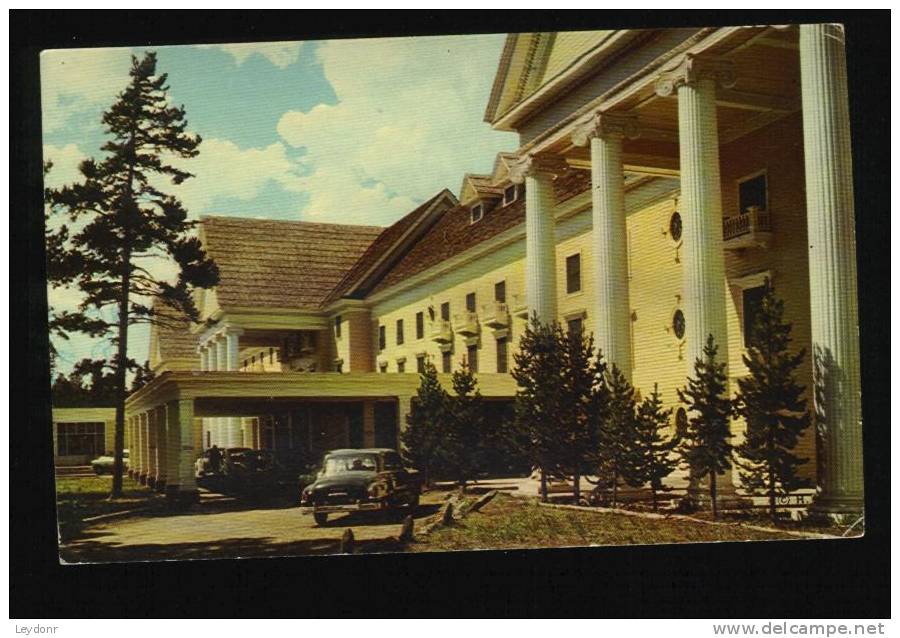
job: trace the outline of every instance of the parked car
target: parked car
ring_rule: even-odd
[[[110,474],[112,473],[114,464],[114,456],[110,455],[103,455],[91,461],[91,465],[94,471],[97,475]],[[129,453],[128,449],[123,449],[123,469],[128,469]]]
[[[300,509],[302,514],[313,516],[317,525],[325,525],[330,513],[367,511],[372,512],[389,512],[407,508],[413,510],[419,506],[420,486],[417,473],[408,471],[404,466],[400,456],[396,450],[385,448],[367,448],[363,449],[338,449],[326,453],[315,481],[301,490]]]

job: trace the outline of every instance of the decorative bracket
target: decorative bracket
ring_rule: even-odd
[[[568,167],[564,159],[558,156],[536,155],[529,153],[524,156],[520,157],[512,163],[509,169],[509,178],[512,183],[516,184],[520,184],[524,183],[526,177],[535,175],[539,173],[551,175],[555,177],[564,173]]]

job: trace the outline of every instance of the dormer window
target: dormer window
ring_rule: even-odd
[[[508,205],[512,203],[517,200],[518,194],[518,190],[517,185],[511,184],[505,188],[503,196],[503,204],[504,206]]]
[[[470,212],[470,223],[475,223],[479,221],[483,218],[484,210],[483,204],[479,203],[471,207]]]

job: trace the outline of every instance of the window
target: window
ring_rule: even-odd
[[[508,372],[508,338],[499,338],[496,340],[497,348],[497,373],[504,373]]]
[[[274,363],[274,348],[269,348],[269,363],[272,364]]]
[[[397,372],[400,373],[404,373],[405,371],[405,360],[398,360],[397,363]]]
[[[251,357],[251,367],[255,367],[256,365],[256,356],[254,355],[252,356]]]
[[[244,359],[242,362],[242,367],[245,371],[248,367],[248,360]]]
[[[466,307],[467,311],[472,312],[476,312],[476,296],[474,292],[466,294]]]
[[[494,288],[494,298],[496,302],[502,303],[506,303],[506,292],[505,279],[504,281],[496,282]]]
[[[685,332],[685,318],[683,312],[678,308],[673,315],[672,325],[673,331],[677,339],[683,339]]]
[[[379,350],[384,350],[386,346],[386,329],[384,325],[380,325],[379,328]]]
[[[743,331],[745,348],[753,345],[753,326],[761,310],[763,298],[765,294],[765,285],[752,288],[744,289],[742,296]]]
[[[688,419],[686,410],[682,407],[679,407],[676,412],[675,418],[676,432],[678,434],[683,434],[688,426]]]
[[[441,304],[440,311],[441,319],[446,321],[450,321],[450,306],[449,302],[445,302]]]
[[[342,317],[339,315],[335,317],[334,324],[335,338],[341,338],[341,329]]]
[[[334,370],[338,373],[342,373],[343,362],[341,361],[337,361],[338,362],[335,362]]]
[[[416,338],[420,339],[424,338],[424,313],[420,311],[416,313]]]
[[[379,364],[379,369],[380,373],[386,373],[388,369],[388,365],[387,362],[384,362]]]
[[[93,458],[105,452],[104,423],[99,422],[93,423],[57,423],[57,452],[59,456],[84,455]]]
[[[417,373],[425,373],[425,365],[426,359],[424,353],[416,356],[417,366]]]
[[[404,343],[404,337],[403,320],[399,318],[396,322],[396,342],[398,346]]]
[[[472,372],[478,372],[478,349],[477,345],[471,345],[467,347],[467,359],[469,367]]]
[[[741,181],[738,186],[739,196],[739,209],[741,214],[746,213],[749,207],[754,206],[762,210],[768,210],[767,201],[768,197],[767,192],[767,175],[763,173]]]
[[[450,373],[452,370],[452,355],[450,351],[443,351],[442,354],[442,372],[446,373]]]
[[[682,220],[679,211],[674,211],[671,216],[669,226],[669,233],[673,241],[677,242],[681,239],[683,227]]]
[[[569,333],[575,335],[580,335],[583,330],[583,319],[579,317],[567,321],[567,325]]]
[[[567,293],[571,294],[581,290],[580,254],[574,254],[566,258],[566,279]]]
[[[504,191],[503,200],[504,206],[512,203],[517,200],[518,191],[517,186],[514,184],[506,187]]]
[[[483,204],[477,204],[471,208],[471,223],[475,223],[481,220],[483,216]]]

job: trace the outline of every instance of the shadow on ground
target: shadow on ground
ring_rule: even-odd
[[[120,562],[207,559],[275,557],[309,555],[324,555],[340,553],[341,543],[340,539],[326,539],[280,542],[276,542],[270,537],[246,537],[222,539],[212,542],[161,544],[116,545],[90,538],[97,535],[85,534],[76,545],[60,548],[60,560],[66,563]],[[370,540],[359,540],[354,542],[354,553],[364,554],[403,551],[404,545],[394,538]]]

